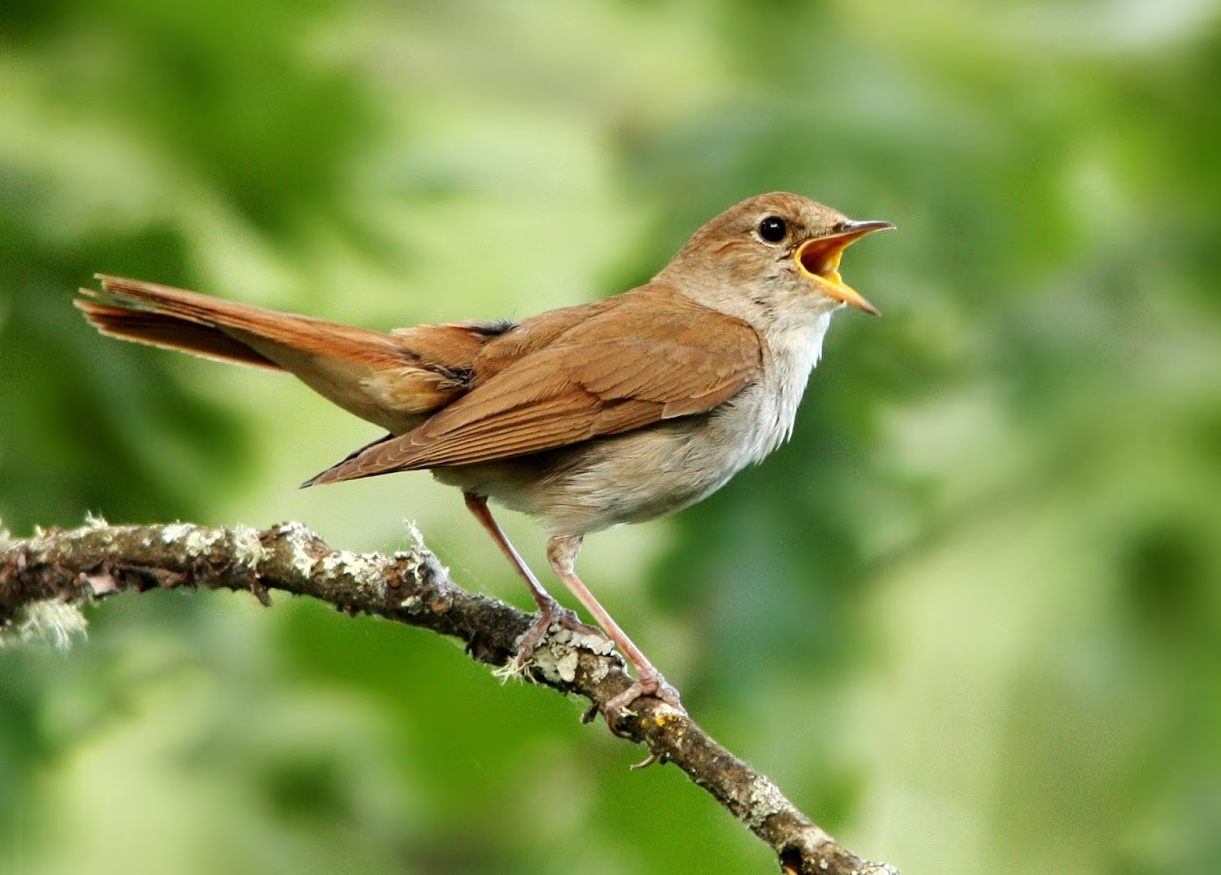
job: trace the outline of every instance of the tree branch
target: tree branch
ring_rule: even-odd
[[[122,592],[187,586],[248,591],[268,606],[272,589],[317,598],[353,615],[363,612],[459,638],[475,660],[503,668],[515,653],[515,639],[529,626],[530,616],[496,600],[464,591],[455,586],[433,556],[422,547],[388,556],[336,551],[299,523],[286,523],[260,532],[245,526],[210,528],[193,525],[110,526],[99,522],[75,530],[39,532],[33,538],[13,541],[0,532],[0,642],[24,635],[48,614]],[[620,720],[616,734],[646,745],[657,760],[675,764],[777,853],[783,872],[813,875],[898,875],[892,866],[864,861],[838,843],[788,801],[772,781],[729,753],[685,715],[653,698],[636,702],[637,715]],[[561,630],[540,647],[530,668],[530,680],[566,693],[577,693],[593,702],[590,715],[632,682],[605,637]]]

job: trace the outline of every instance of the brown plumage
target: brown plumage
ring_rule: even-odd
[[[470,322],[420,326],[383,333],[240,304],[142,281],[100,275],[102,290],[83,289],[76,304],[94,326],[107,335],[242,364],[291,372],[329,400],[391,433],[306,482],[313,485],[407,470],[430,469],[439,480],[462,487],[469,507],[524,577],[540,609],[540,618],[524,636],[516,665],[524,664],[553,621],[576,622],[540,587],[501,532],[485,506],[488,498],[538,517],[552,530],[547,552],[553,568],[634,663],[640,681],[606,708],[611,725],[637,695],[654,694],[678,708],[678,697],[577,578],[572,565],[585,533],[671,512],[707,496],[747,463],[758,461],[787,437],[809,372],[817,361],[831,312],[846,303],[877,313],[838,276],[840,258],[845,247],[888,222],[851,222],[835,211],[795,195],[776,193],[743,201],[706,224],[651,283],[606,300],[557,309],[519,322]]]

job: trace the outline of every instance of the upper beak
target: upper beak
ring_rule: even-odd
[[[799,272],[818,285],[824,294],[876,316],[880,315],[879,311],[858,293],[843,282],[838,270],[843,251],[854,242],[873,232],[896,228],[892,223],[885,221],[856,221],[846,223],[840,232],[807,240],[798,247],[794,256]]]

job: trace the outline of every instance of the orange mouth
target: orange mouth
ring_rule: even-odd
[[[876,231],[895,228],[892,223],[884,221],[857,221],[846,223],[843,231],[809,240],[800,245],[796,251],[795,258],[799,271],[818,286],[821,291],[828,296],[876,316],[880,315],[879,311],[862,296],[843,282],[838,270],[843,252],[850,245],[865,236]]]

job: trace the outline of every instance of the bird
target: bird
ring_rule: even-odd
[[[545,552],[552,570],[633,665],[635,681],[601,708],[612,731],[641,696],[651,696],[683,712],[681,697],[599,602],[575,572],[575,560],[587,534],[668,515],[708,497],[744,467],[760,461],[790,437],[800,400],[821,352],[832,314],[846,305],[876,316],[879,311],[841,278],[839,269],[844,249],[876,231],[895,228],[887,221],[854,221],[832,208],[787,191],[748,197],[706,222],[649,282],[615,296],[547,311],[520,321],[465,321],[376,331],[263,308],[150,282],[98,273],[100,289],[82,288],[74,303],[102,334],[227,362],[291,373],[332,403],[388,432],[302,484],[312,486],[404,471],[429,470],[438,481],[461,489],[467,507],[527,585],[539,613],[518,641],[511,665],[522,670],[555,623],[578,629],[579,618],[552,598],[515,549],[489,510],[489,501],[538,519],[549,533]]]

